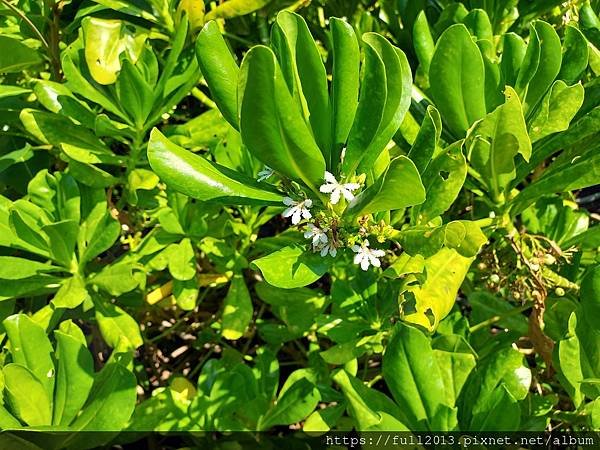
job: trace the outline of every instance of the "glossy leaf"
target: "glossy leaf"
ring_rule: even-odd
[[[37,275],[60,271],[60,268],[52,265],[28,259],[9,256],[0,256],[0,279],[5,280],[17,280],[31,277]]]
[[[37,426],[50,425],[52,418],[52,404],[44,385],[34,374],[31,370],[20,364],[11,363],[3,367],[2,372],[6,389],[11,406],[16,416],[28,425],[33,426]]]
[[[316,192],[325,171],[325,160],[291,95],[274,53],[268,47],[256,46],[249,51],[242,62],[238,95],[241,99],[240,110],[240,129],[244,143],[255,157],[276,171],[293,179],[304,183]]]
[[[239,68],[222,36],[219,28],[216,22],[210,21],[204,27],[198,36],[196,43],[196,50],[201,71],[210,89],[214,100],[224,117],[233,127],[238,128],[238,111],[237,88],[239,73]]]
[[[244,203],[270,203],[281,204],[283,197],[272,188],[267,190],[268,185],[259,183],[227,168],[220,166],[175,145],[156,129],[151,134],[148,150],[148,157],[152,167],[165,183],[177,190],[193,198],[204,200],[217,200],[221,202],[237,204]]]
[[[10,341],[10,349],[13,362],[18,364],[30,370],[34,377],[39,381],[46,391],[48,402],[51,402],[54,390],[55,376],[55,370],[52,358],[53,349],[44,329],[25,314],[16,314],[4,319],[3,324]]]
[[[398,405],[402,408],[408,419],[410,428],[416,430],[444,430],[451,429],[452,424],[448,422],[443,411],[452,405],[445,405],[445,388],[437,361],[428,338],[419,330],[411,326],[403,324],[398,324],[384,354],[383,367],[383,376]]]
[[[94,381],[91,394],[82,412],[72,424],[72,430],[89,431],[109,431],[121,429],[129,419],[134,410],[136,399],[136,379],[134,375],[119,363],[114,362],[106,364]]]
[[[463,140],[451,145],[440,153],[428,164],[427,168],[422,174],[423,183],[426,193],[424,202],[414,207],[411,211],[411,213],[416,223],[426,223],[447,211],[457,198],[462,188],[466,178],[467,172],[467,162],[462,150],[463,144]]]
[[[292,94],[303,114],[305,122],[309,125],[316,142],[323,154],[326,161],[330,160],[331,146],[331,126],[330,103],[326,69],[316,44],[304,19],[298,14],[282,11],[277,16],[272,32],[271,45],[277,56],[285,79]]]
[[[132,349],[138,348],[143,342],[140,332],[138,323],[120,307],[111,303],[101,301],[95,303],[95,314],[97,322],[103,337],[107,344],[114,348],[118,346],[121,340],[124,339],[126,345]]]
[[[431,95],[442,117],[456,137],[463,137],[472,124],[485,116],[486,112],[484,78],[484,65],[480,50],[473,41],[467,28],[461,24],[456,24],[447,29],[438,40],[435,52],[432,58],[429,74]]]
[[[538,110],[531,120],[530,131],[530,138],[533,143],[551,134],[566,130],[568,129],[571,122],[583,104],[585,92],[583,86],[579,83],[572,86],[568,86],[562,81],[558,80],[553,85],[551,89],[542,101]]]
[[[37,51],[19,41],[8,36],[0,36],[0,73],[10,73],[19,72],[30,67],[41,63],[42,61]]]
[[[79,328],[71,322],[62,322],[59,330],[53,331],[57,344],[57,367],[56,390],[54,396],[53,424],[67,426],[75,418],[86,401],[94,380],[94,364],[92,356],[85,344],[85,337]]]
[[[227,295],[224,300],[222,318],[222,334],[226,339],[233,340],[237,340],[243,335],[252,319],[253,309],[251,298],[242,275],[235,275],[232,279]]]
[[[318,390],[315,385],[306,379],[301,379],[296,382],[279,397],[276,404],[263,418],[260,424],[262,429],[267,429],[276,425],[286,425],[298,422],[307,417],[315,408],[320,399],[320,395]]]
[[[506,98],[505,103],[489,114],[472,129],[467,140],[468,157],[473,167],[477,170],[488,187],[493,199],[499,198],[515,175],[515,167],[514,158],[520,154],[525,160],[529,160],[532,149],[518,95],[512,88],[507,87],[505,92]]]
[[[426,280],[421,286],[412,286],[407,289],[409,295],[405,294],[405,299],[414,298],[414,306],[404,308],[404,321],[420,325],[430,330],[434,330],[442,319],[449,313],[453,306],[459,289],[474,258],[464,257],[455,250],[447,248],[443,248],[434,255],[425,260]]]
[[[301,287],[305,286],[314,282],[326,273],[329,267],[329,262],[327,257],[322,257],[317,253],[312,253],[299,246],[288,246],[253,261],[252,264],[258,268],[267,282],[274,286],[287,289]]]
[[[346,143],[355,117],[358,104],[360,79],[360,50],[356,34],[352,26],[340,19],[332,18],[330,22],[330,31],[332,43],[333,61],[331,95],[332,120],[333,124],[333,146],[330,161],[331,170],[335,171],[340,161],[342,150]]]
[[[371,170],[373,165],[399,128],[410,105],[412,76],[406,56],[402,51],[392,45],[383,37],[374,33],[366,33],[363,38],[365,56],[364,71],[361,88],[361,93],[354,123],[349,135],[348,143],[342,165],[342,171],[349,176],[356,170],[366,173]]]
[[[403,156],[399,156],[391,162],[386,172],[371,186],[370,186],[353,199],[348,206],[347,213],[356,216],[385,211],[395,210],[422,203],[425,199],[425,190],[422,183],[417,169],[411,160]],[[397,195],[400,191],[403,195]]]

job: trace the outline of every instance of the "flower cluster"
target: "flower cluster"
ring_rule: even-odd
[[[287,207],[281,215],[285,218],[291,218],[292,225],[298,225],[305,221],[304,237],[309,240],[312,251],[317,252],[323,257],[329,256],[336,257],[339,248],[344,246],[350,248],[355,254],[353,262],[365,271],[371,266],[380,268],[381,264],[380,258],[385,257],[385,251],[371,248],[363,228],[358,232],[359,236],[344,239],[340,237],[340,231],[338,227],[338,220],[332,217],[334,209],[330,206],[327,211],[320,212],[314,217],[310,210],[314,203],[312,199],[306,197],[297,199],[288,196],[283,199],[283,203]],[[361,184],[354,182],[339,182],[332,173],[325,171],[324,176],[324,182],[319,188],[320,193],[329,194],[329,203],[334,206],[338,204],[343,197],[348,203],[355,199],[354,192],[360,189]],[[265,181],[273,175],[273,170],[266,166],[258,174],[258,181]]]

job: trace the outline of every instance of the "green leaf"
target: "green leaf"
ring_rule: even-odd
[[[412,33],[414,48],[420,65],[418,71],[418,73],[422,74],[426,81],[424,85],[429,86],[429,74],[431,61],[435,50],[435,44],[427,18],[424,10],[421,10],[415,20]]]
[[[558,78],[565,81],[569,85],[576,83],[580,78],[588,66],[588,60],[589,56],[588,43],[582,32],[577,28],[568,24],[565,30],[565,34],[563,48],[562,64]]]
[[[80,258],[80,264],[90,261],[94,258],[110,248],[118,238],[121,231],[121,227],[118,221],[112,217],[106,209],[106,205],[101,202],[96,210],[100,214],[96,216],[89,215],[80,225],[80,235],[79,239],[83,241],[85,249]],[[80,250],[82,246],[80,242],[79,246]]]
[[[468,136],[466,144],[469,160],[473,166],[479,173],[494,199],[498,199],[515,176],[515,166],[514,159],[519,153],[526,161],[530,158],[532,149],[527,130],[519,97],[511,87],[507,86],[505,91],[506,101],[474,126]]]
[[[506,33],[503,37],[503,50],[500,65],[501,72],[505,81],[505,84],[515,87],[526,52],[528,48],[524,40],[517,33]]]
[[[126,345],[132,349],[136,349],[144,343],[140,333],[139,325],[133,318],[117,305],[103,301],[97,301],[95,304],[95,316],[102,335],[105,340],[110,347],[115,348],[120,342],[122,338],[126,340]]]
[[[169,271],[174,278],[181,281],[191,280],[196,274],[196,260],[193,247],[189,238],[184,238],[179,243],[171,244],[166,251],[168,254],[168,265]]]
[[[474,258],[463,256],[455,250],[448,248],[444,248],[425,260],[425,269],[427,277],[423,284],[409,287],[404,295],[406,299],[414,298],[414,306],[409,309],[405,305],[403,316],[405,321],[420,325],[430,330],[434,330],[442,319],[451,311],[458,291]]]
[[[2,85],[0,88],[0,99],[18,96],[28,93],[31,93],[31,90],[20,86]]]
[[[30,67],[41,63],[42,61],[37,51],[32,48],[27,46],[18,40],[5,36],[0,36],[0,73],[12,73],[19,72]]]
[[[481,431],[498,431],[517,428],[504,428],[508,425],[518,427],[520,414],[518,413],[519,407],[515,405],[516,401],[524,399],[528,393],[531,382],[531,371],[524,364],[524,356],[518,351],[510,346],[496,352],[477,366],[476,370],[471,373],[461,393],[458,403],[459,407],[458,416],[461,429],[465,429]],[[503,417],[510,412],[512,417]],[[505,407],[500,414],[498,408]]]
[[[284,247],[270,254],[257,259],[251,263],[260,270],[263,276],[268,283],[274,286],[287,289],[301,287],[308,285],[316,281],[328,271],[329,267],[329,259],[322,257],[317,253],[313,253],[300,246],[295,245]]]
[[[442,128],[441,119],[439,113],[436,108],[430,105],[427,108],[425,116],[409,152],[408,156],[413,162],[421,175],[425,172],[433,157],[440,139]]]
[[[412,74],[405,54],[400,50],[392,45],[382,36],[375,33],[367,33],[362,36],[365,54],[364,71],[361,89],[361,93],[354,123],[350,133],[341,171],[350,176],[356,169],[366,173],[370,171],[375,162],[399,128],[410,105],[412,85]]]
[[[342,150],[346,143],[355,117],[358,104],[360,79],[360,51],[356,34],[351,25],[341,19],[330,18],[330,32],[332,44],[333,61],[331,95],[332,120],[333,126],[332,134],[334,147],[333,147],[329,165],[334,173],[339,163]]]
[[[134,289],[138,286],[138,281],[133,277],[132,273],[135,268],[134,263],[120,262],[106,266],[99,272],[91,278],[91,284],[95,285],[112,295],[117,296],[121,295]]]
[[[12,166],[16,164],[23,163],[33,158],[34,154],[32,147],[27,143],[23,148],[9,152],[1,156],[0,157],[0,174],[5,171]]]
[[[79,328],[69,320],[60,324],[60,329],[53,332],[57,343],[57,367],[56,390],[54,396],[54,413],[53,424],[60,426],[68,426],[77,415],[85,403],[93,384],[94,378],[94,362],[91,354],[85,344],[85,337]]]
[[[347,213],[356,216],[370,214],[378,212],[395,210],[419,204],[425,202],[425,191],[417,169],[412,161],[404,156],[399,156],[392,161],[384,174],[376,180],[375,184],[371,185],[352,200],[346,209]],[[397,194],[402,191],[402,195]]]
[[[51,402],[54,390],[55,376],[55,370],[52,358],[53,349],[43,327],[35,322],[29,317],[23,314],[16,314],[4,319],[3,324],[10,341],[10,349],[13,362],[18,364],[30,370],[45,389],[48,402]]]
[[[331,126],[330,103],[328,88],[327,75],[320,53],[304,19],[300,15],[286,11],[281,11],[277,15],[271,34],[271,44],[278,58],[283,75],[292,94],[303,114],[305,121],[312,131],[315,140],[322,152],[326,161],[330,161],[331,145]]]
[[[547,168],[543,175],[537,180],[529,185],[518,194],[513,201],[512,214],[517,214],[523,211],[531,204],[541,197],[548,194],[571,191],[588,187],[600,184],[600,154],[594,151],[590,151],[584,156],[577,157],[572,160],[562,161],[557,160]]]
[[[470,373],[476,367],[476,356],[473,350],[462,336],[454,335],[438,336],[432,343],[433,352],[441,373],[444,384],[447,405],[454,405]]]
[[[429,163],[426,170],[422,174],[423,183],[426,193],[426,197],[424,202],[414,207],[411,211],[411,215],[415,223],[426,223],[447,211],[457,198],[464,184],[467,174],[467,163],[462,151],[463,141],[459,141],[446,148]]]
[[[56,308],[67,308],[72,309],[77,307],[87,299],[89,295],[86,289],[85,282],[82,277],[76,274],[71,277],[64,280],[61,284],[61,286],[53,298],[52,303]]]
[[[562,49],[560,39],[553,27],[544,21],[535,21],[530,28],[530,40],[525,57],[523,66],[516,84],[516,91],[523,99],[523,110],[527,116],[531,114],[548,90],[559,73],[562,60]]]
[[[70,269],[73,260],[76,242],[79,229],[79,223],[74,220],[65,220],[42,226],[42,231],[49,237],[50,247],[50,257],[63,266]]]
[[[411,326],[399,323],[396,327],[385,351],[383,362],[383,376],[396,401],[408,419],[407,425],[413,430],[451,430],[454,424],[444,421],[444,415],[439,413],[452,404],[444,404],[446,398],[445,388],[440,369],[428,338],[419,330]]]
[[[151,134],[148,149],[148,156],[151,167],[161,178],[170,187],[191,197],[203,200],[217,200],[221,202],[235,204],[281,204],[283,197],[273,189],[269,190],[263,189],[268,186],[265,182],[260,184],[234,171],[218,165],[183,149],[172,143],[163,135],[158,130],[154,129]]]
[[[37,426],[50,425],[52,418],[52,405],[44,384],[35,376],[33,372],[26,367],[20,364],[11,363],[3,367],[2,372],[4,379],[5,387],[9,402],[15,415],[29,426]]]
[[[266,430],[276,425],[289,425],[303,420],[315,409],[321,397],[319,391],[313,383],[306,379],[301,379],[297,381],[278,398],[274,407],[272,407],[262,419],[259,424],[260,430]]]
[[[58,114],[39,111],[31,109],[23,109],[20,113],[19,117],[24,126],[27,131],[43,143],[50,144],[57,147],[66,145],[89,151],[110,152],[107,146],[90,130],[75,123],[68,118]]]
[[[119,102],[124,111],[129,115],[138,130],[142,130],[151,111],[155,95],[151,87],[145,80],[137,67],[133,65],[131,61],[124,59],[116,83],[116,91]]]
[[[0,279],[5,280],[18,280],[31,277],[37,275],[61,271],[61,268],[47,264],[23,258],[8,256],[0,256]]]
[[[557,80],[543,100],[535,114],[532,118],[530,126],[530,138],[533,143],[551,134],[566,130],[568,129],[571,122],[583,104],[585,92],[583,85],[579,83],[572,86],[568,86],[563,81]]]
[[[449,128],[458,138],[463,137],[472,124],[486,115],[484,72],[485,73],[483,60],[480,50],[474,42],[466,26],[462,24],[457,24],[450,27],[442,34],[437,43],[435,52],[432,58],[429,73],[431,95],[442,117]]]
[[[340,370],[333,375],[333,379],[340,387],[348,403],[347,410],[356,423],[358,429],[363,430],[368,430],[379,425],[382,421],[382,415],[386,414],[402,421],[395,427],[395,431],[408,431],[408,421],[404,414],[403,410],[387,396],[377,390],[368,387],[360,380],[350,375],[345,370]]]
[[[272,0],[228,0],[210,10],[206,15],[206,20],[219,19],[229,19],[249,14],[262,8],[269,4]]]
[[[90,74],[95,81],[102,85],[110,85],[116,81],[119,73],[122,68],[120,58],[121,53],[126,51],[132,59],[136,59],[143,47],[147,35],[141,34],[126,36],[120,20],[108,20],[92,17],[86,17],[82,22],[85,57]]]
[[[276,171],[293,179],[304,183],[316,193],[325,171],[325,161],[323,156],[291,95],[273,51],[263,46],[255,46],[246,54],[241,67],[238,97],[242,99],[240,106],[240,128],[243,142],[255,157]]]
[[[132,415],[136,401],[136,379],[134,375],[119,363],[114,362],[106,364],[95,379],[90,396],[82,412],[73,423],[71,429],[79,431],[109,431],[122,429]]]
[[[190,311],[195,308],[198,298],[199,290],[197,281],[194,276],[192,279],[184,281],[176,280],[178,279],[173,280],[173,295],[177,303],[177,306],[183,310]]]
[[[252,319],[253,309],[251,298],[242,275],[236,274],[232,279],[228,292],[224,300],[222,316],[222,336],[229,340],[236,340],[242,337]]]

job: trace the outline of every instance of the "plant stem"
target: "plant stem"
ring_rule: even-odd
[[[32,30],[35,33],[46,49],[49,49],[49,45],[45,38],[38,28],[33,23],[23,12],[13,5],[6,0],[0,0],[2,4],[12,11],[26,23]]]

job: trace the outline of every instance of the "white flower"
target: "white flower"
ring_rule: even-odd
[[[314,249],[319,249],[328,242],[327,229],[322,229],[318,227],[313,224],[309,223],[308,226],[308,230],[304,232],[304,237],[312,240],[312,244]]]
[[[320,192],[325,193],[331,193],[330,202],[335,205],[339,202],[341,195],[345,197],[347,201],[351,201],[354,197],[352,191],[359,189],[360,185],[357,183],[339,183],[334,176],[334,175],[327,171],[325,171],[324,178],[326,183],[320,186]]]
[[[270,167],[266,166],[264,166],[264,167],[258,174],[257,182],[261,182],[266,180],[272,176],[274,172]]]
[[[361,246],[355,244],[352,248],[353,251],[357,253],[354,258],[354,264],[360,264],[362,270],[365,271],[368,269],[369,265],[376,267],[380,267],[381,264],[379,258],[383,257],[386,253],[382,250],[369,248],[369,240],[364,240]]]
[[[335,243],[331,242],[324,245],[320,248],[320,254],[323,258],[324,257],[329,253],[334,258],[337,254],[337,249],[334,244]]]
[[[309,209],[312,205],[312,200],[308,199],[301,201],[295,201],[289,197],[285,197],[282,202],[288,207],[283,213],[283,217],[287,218],[290,217],[292,218],[292,224],[296,225],[300,222],[302,218],[306,219],[310,219],[312,216]]]

